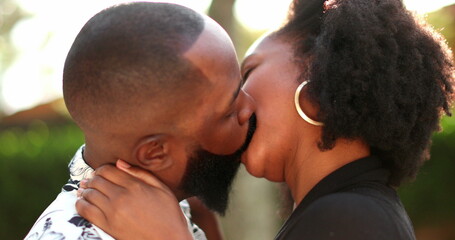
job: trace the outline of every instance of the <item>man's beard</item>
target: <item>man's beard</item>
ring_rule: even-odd
[[[181,184],[181,189],[187,194],[198,197],[208,208],[217,212],[221,215],[225,214],[228,205],[229,195],[232,183],[241,163],[240,159],[243,152],[247,149],[256,128],[256,118],[254,114],[250,117],[248,130],[245,142],[237,151],[232,154],[226,155],[220,155],[214,154],[205,150],[200,147],[195,150],[193,154],[189,159],[187,168]]]

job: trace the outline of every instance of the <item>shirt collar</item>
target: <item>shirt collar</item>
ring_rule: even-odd
[[[85,161],[83,157],[83,153],[85,146],[86,145],[82,145],[77,151],[72,159],[69,164],[68,167],[70,175],[70,179],[69,179],[67,184],[63,187],[62,191],[71,191],[76,190],[79,188],[79,184],[81,180],[85,179],[92,178],[94,171],[94,169],[88,165]]]
[[[78,150],[71,161],[68,166],[71,180],[76,181],[81,181],[82,179],[91,178],[94,171],[94,169],[89,166],[85,161],[83,157],[83,153],[85,146],[86,145],[82,145]]]

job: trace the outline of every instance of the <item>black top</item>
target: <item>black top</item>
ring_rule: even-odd
[[[387,181],[390,174],[389,170],[383,168],[379,158],[371,156],[353,162],[346,165],[327,176],[314,187],[300,203],[283,226],[276,237],[277,240],[291,240],[295,239],[322,240],[326,239],[375,240],[415,239],[413,228],[410,220],[395,190],[387,185]]]

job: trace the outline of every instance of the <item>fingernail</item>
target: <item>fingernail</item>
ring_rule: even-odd
[[[124,161],[120,159],[118,160],[117,161],[117,165],[120,169],[121,168],[127,169],[131,167],[131,165]]]
[[[84,188],[85,186],[86,188],[87,181],[88,180],[84,179],[80,181],[80,187]]]
[[[84,188],[79,188],[77,191],[77,197],[81,197],[82,193],[84,190]]]

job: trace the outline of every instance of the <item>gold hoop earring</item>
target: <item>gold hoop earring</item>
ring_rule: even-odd
[[[301,108],[299,101],[300,93],[303,88],[308,82],[309,81],[303,81],[297,88],[295,94],[295,106],[298,113],[302,118],[304,120],[310,124],[316,126],[322,126],[325,125],[321,122],[316,121],[312,119],[305,114]]]

